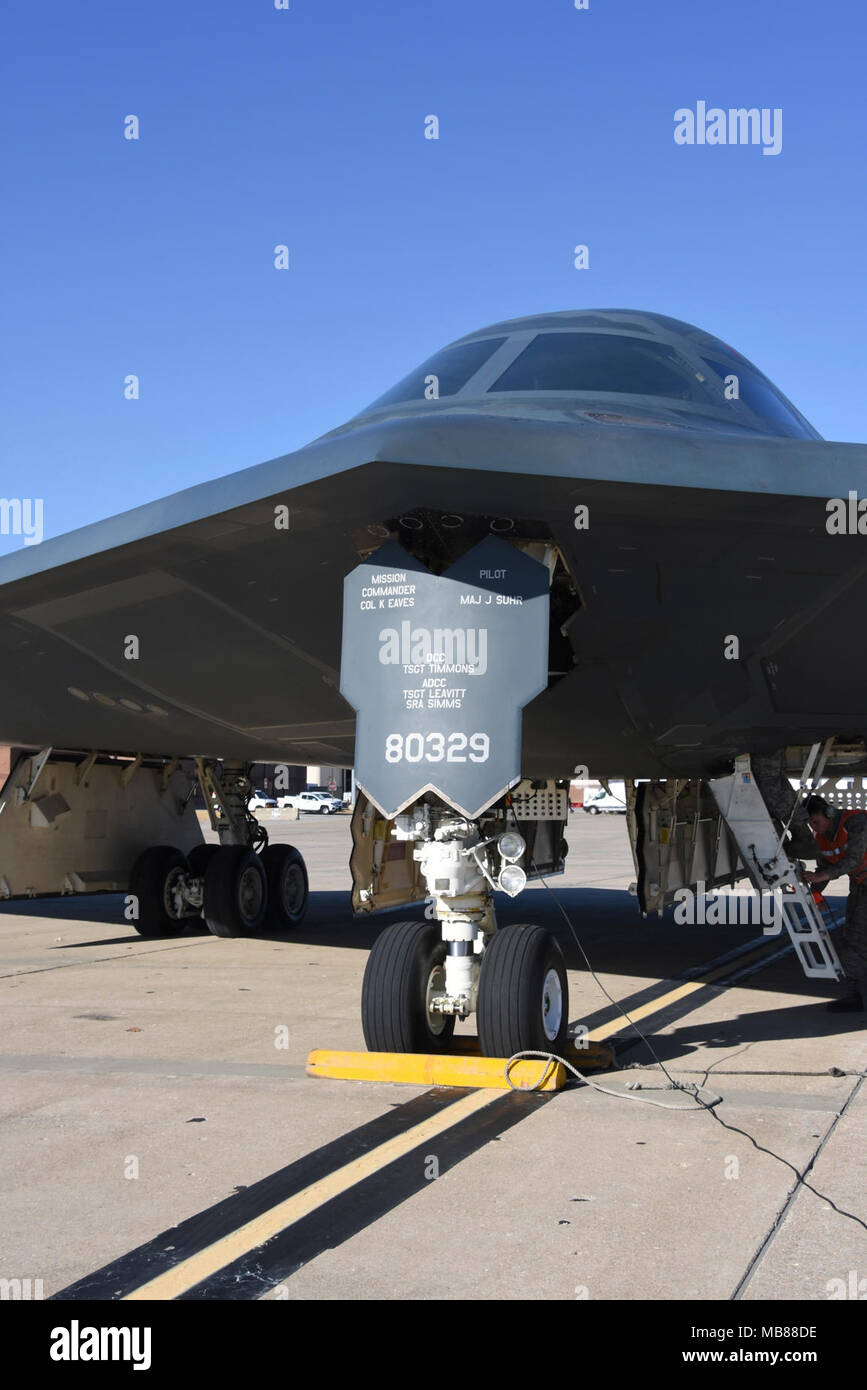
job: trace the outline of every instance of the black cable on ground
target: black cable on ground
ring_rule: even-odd
[[[567,924],[574,940],[592,978],[609,1001],[637,1033],[670,1083],[665,1089],[685,1091],[703,1109],[708,1111],[722,1127],[747,1139],[757,1150],[775,1159],[795,1174],[797,1181],[785,1204],[787,1208],[800,1185],[831,1206],[836,1213],[853,1221],[867,1231],[867,1224],[862,1218],[837,1206],[832,1199],[807,1182],[806,1176],[822,1149],[824,1142],[820,1145],[803,1172],[779,1154],[763,1146],[748,1132],[722,1119],[716,1112],[714,1106],[719,1103],[719,1098],[710,1103],[702,1099],[699,1093],[700,1087],[685,1086],[674,1079],[647,1037],[616,1000],[612,997],[595,972],[570,917],[559,898],[542,873],[538,871],[535,875],[549,893]],[[597,1089],[628,1099],[644,1099],[627,1092],[614,1092],[582,1076],[583,1081]],[[864,1073],[844,1073],[861,1077],[834,1121],[835,1125],[862,1084]],[[581,1075],[567,1060],[552,1054],[535,1053],[528,1054],[561,1062],[574,1074]],[[515,1058],[510,1058],[506,1067],[506,1078],[513,1089],[517,1089],[510,1080],[509,1071]],[[661,1102],[650,1102],[668,1109],[689,1109],[686,1107],[665,1105]],[[520,827],[514,808],[510,806],[516,828],[520,834]],[[704,1072],[705,1081],[716,1062]],[[531,866],[535,871],[535,865],[531,859]],[[527,1054],[515,1054],[519,1057]]]

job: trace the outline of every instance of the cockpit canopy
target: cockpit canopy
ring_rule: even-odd
[[[614,310],[565,312],[507,321],[463,338],[435,354],[370,405],[365,413],[406,403],[457,397],[460,403],[481,397],[491,401],[531,394],[562,402],[565,394],[577,399],[569,403],[598,419],[626,423],[671,423],[686,426],[692,417],[704,417],[704,426],[793,438],[819,439],[818,433],[791,404],[751,363],[719,340],[690,325],[661,315]],[[658,407],[673,406],[670,422],[660,419]],[[653,408],[655,418],[641,419],[641,406]],[[602,415],[589,409],[593,403],[606,407]]]

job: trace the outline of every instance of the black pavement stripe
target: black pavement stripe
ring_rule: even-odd
[[[117,1299],[185,1259],[318,1180],[451,1105],[469,1091],[455,1088],[435,1088],[397,1107],[303,1157],[254,1184],[158,1235],[152,1240],[51,1296],[58,1301]]]
[[[426,1160],[435,1155],[441,1176],[555,1097],[556,1093],[520,1093],[511,1091],[441,1134],[411,1150],[386,1167],[327,1202],[268,1241],[181,1295],[177,1301],[258,1299],[275,1285],[280,1284],[325,1250],[336,1248],[437,1179],[425,1176]]]

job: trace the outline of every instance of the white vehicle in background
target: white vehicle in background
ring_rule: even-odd
[[[276,809],[278,804],[275,799],[263,791],[259,790],[254,790],[247,804],[248,810],[267,809]]]
[[[626,813],[625,787],[624,783],[610,783],[612,790],[611,794],[603,788],[586,799],[583,804],[583,810],[589,814],[594,815],[602,813]]]
[[[320,814],[332,814],[343,809],[344,804],[343,800],[326,792],[314,791],[307,791],[293,795],[286,795],[278,798],[278,804],[281,808],[286,807],[292,807],[301,812],[308,812]]]

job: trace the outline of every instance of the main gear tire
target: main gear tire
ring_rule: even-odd
[[[220,846],[218,852],[210,860],[204,877],[203,914],[209,930],[215,935],[223,937],[235,937],[253,934],[262,929],[266,918],[268,903],[268,883],[265,869],[260,856],[246,846]]]
[[[187,859],[191,875],[204,878],[208,866],[215,854],[219,853],[221,845],[213,843],[203,843],[195,846],[187,855]]]
[[[303,857],[297,849],[291,845],[275,843],[267,846],[260,855],[266,871],[268,894],[268,905],[264,924],[268,930],[290,930],[296,928],[303,919],[307,909],[309,888],[306,868]]]
[[[188,870],[187,860],[180,850],[170,846],[154,846],[145,850],[136,861],[130,874],[129,893],[135,901],[136,917],[131,920],[141,936],[150,937],[179,935],[187,924],[188,914],[182,899],[178,900],[176,889],[177,882]]]

